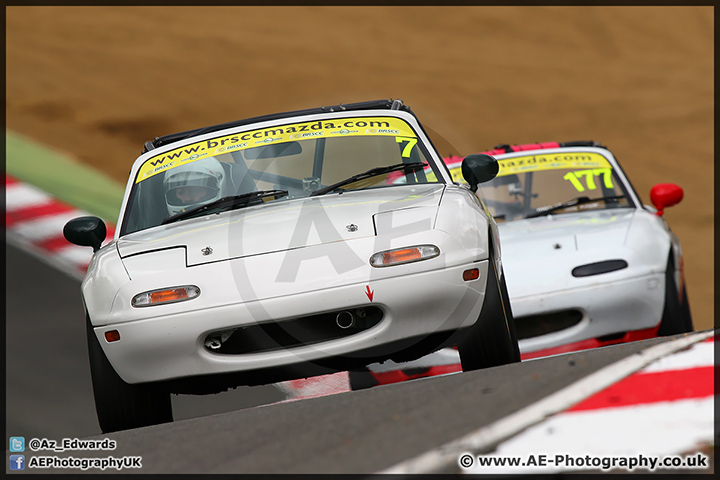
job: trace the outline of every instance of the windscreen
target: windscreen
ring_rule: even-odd
[[[120,235],[134,232],[159,225],[168,217],[231,196],[260,191],[275,190],[288,191],[287,195],[264,198],[263,203],[285,201],[308,196],[326,187],[342,184],[325,194],[380,188],[402,188],[414,184],[438,183],[437,166],[428,161],[429,154],[411,126],[401,119],[393,117],[357,117],[286,124],[222,136],[183,146],[148,159],[139,168],[129,197]],[[372,169],[383,172],[361,176]]]
[[[634,206],[622,182],[608,160],[600,154],[592,152],[557,153],[524,156],[498,160],[499,166],[499,173],[492,181],[481,184],[479,190],[485,204],[498,222],[515,220],[553,214],[571,213],[581,211],[629,207]]]
[[[629,207],[635,206],[624,185],[609,161],[602,155],[592,152],[558,152],[549,154],[540,154],[510,158],[498,159],[499,169],[498,175],[491,181],[479,184],[478,193],[490,212],[498,223],[553,214],[560,214],[582,211]],[[465,184],[461,171],[461,157],[453,157],[445,159],[454,181]]]

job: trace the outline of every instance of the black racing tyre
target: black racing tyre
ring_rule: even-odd
[[[504,270],[501,270],[500,291],[502,296],[503,304],[506,313],[506,317],[512,343],[514,347],[514,362],[520,361],[521,359],[518,340],[515,327],[514,316],[512,312],[511,306],[504,274]]]
[[[683,318],[684,325],[688,332],[694,331],[694,325],[693,325],[691,312],[685,284],[683,284],[682,298],[681,303],[681,314]]]
[[[513,317],[504,277],[496,272],[494,260],[491,254],[489,259],[488,278],[485,297],[480,315],[476,323],[465,332],[462,339],[457,344],[463,371],[469,371],[518,362],[520,361],[520,355]]]
[[[358,390],[367,389],[378,385],[377,380],[373,376],[369,369],[365,368],[360,370],[349,370],[349,383],[350,389],[354,391]]]
[[[671,250],[669,257],[665,275],[665,301],[660,326],[657,333],[658,337],[691,332],[694,330],[689,303],[684,282],[681,294],[675,281],[675,272],[674,257]]]
[[[88,348],[93,389],[97,415],[101,430],[105,433],[164,423],[173,421],[170,393],[153,384],[128,384],[116,373],[106,356],[93,330],[89,317],[87,315],[87,330]]]

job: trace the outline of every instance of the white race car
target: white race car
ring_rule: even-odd
[[[662,216],[663,210],[681,201],[684,192],[678,185],[664,183],[653,186],[649,195],[655,208],[644,205],[612,153],[595,142],[569,142],[561,144],[544,144],[542,149],[529,151],[526,145],[510,153],[495,154],[501,170],[495,179],[481,186],[482,195],[499,225],[511,300],[522,353],[544,355],[692,331],[693,327],[684,279],[682,250],[678,239]]]
[[[469,155],[462,166],[470,188],[456,184],[413,112],[399,100],[383,100],[276,114],[160,137],[149,143],[132,166],[114,238],[104,246],[106,227],[96,216],[70,220],[63,230],[68,241],[96,250],[82,284],[95,403],[102,432],[106,432],[172,421],[170,393],[212,394],[240,385],[264,384],[351,369],[384,360],[404,361],[419,358],[449,345],[457,345],[465,371],[520,361],[504,277],[496,222],[473,191],[497,174],[498,164],[490,155]],[[399,175],[403,184],[392,183],[392,175]]]
[[[508,289],[522,358],[526,359],[691,331],[693,327],[683,272],[683,258],[680,242],[663,217],[663,209],[679,202],[683,195],[682,188],[673,184],[658,184],[651,189],[650,196],[655,208],[644,205],[612,153],[595,142],[577,142],[500,146],[484,153],[493,155],[501,166],[494,180],[479,185],[480,195],[498,223]],[[457,353],[443,350],[419,361],[405,364],[370,365],[368,371],[351,372],[351,386],[357,388],[450,372],[459,369]],[[462,181],[460,157],[445,158],[454,180]]]

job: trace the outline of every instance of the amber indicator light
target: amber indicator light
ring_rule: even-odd
[[[465,281],[469,281],[474,280],[479,278],[479,271],[478,267],[473,269],[465,270],[463,273],[463,280]]]

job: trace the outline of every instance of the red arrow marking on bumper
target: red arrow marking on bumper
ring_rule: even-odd
[[[366,292],[365,292],[371,303],[373,301],[374,291],[371,291],[369,287],[369,285],[367,285],[366,288]]]

